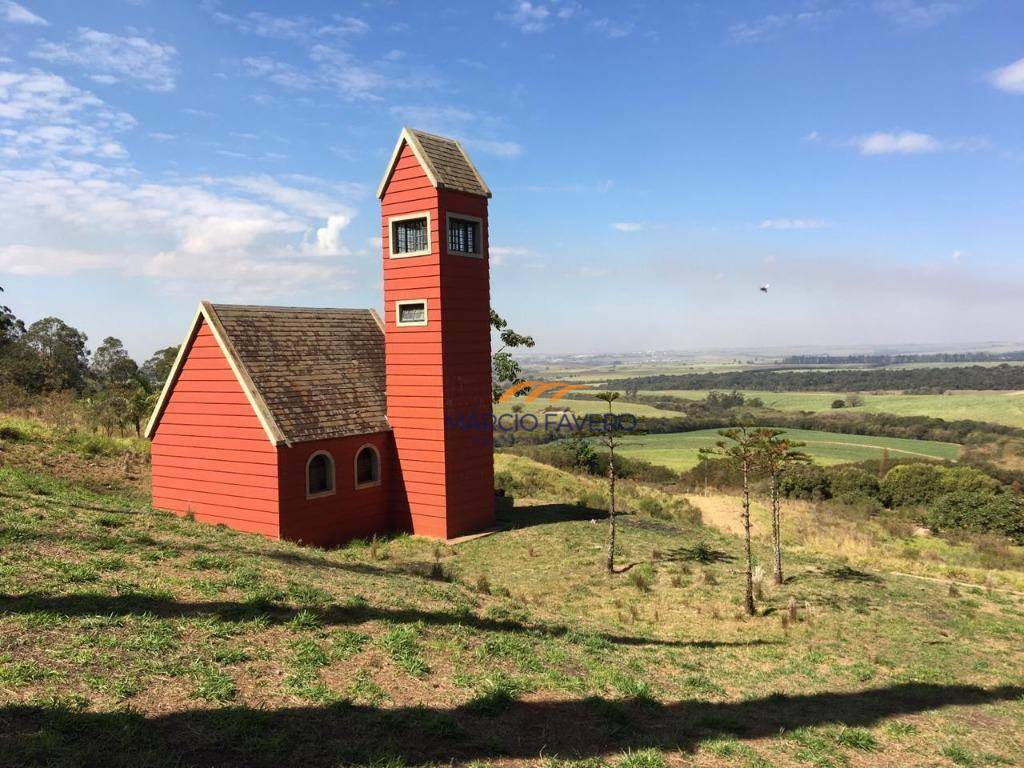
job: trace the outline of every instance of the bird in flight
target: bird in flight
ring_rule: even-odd
[[[760,287],[760,291],[767,294],[769,290],[770,284],[766,284]]]

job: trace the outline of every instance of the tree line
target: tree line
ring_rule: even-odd
[[[867,391],[902,391],[914,394],[940,394],[948,390],[1024,390],[1024,366],[1004,364],[993,366],[942,367],[907,369],[849,369],[798,371],[771,369],[685,374],[665,374],[630,378],[614,381],[614,387],[627,392],[671,390],[722,390],[741,389],[777,392],[812,391],[862,392]]]
[[[0,306],[0,401],[12,403],[60,392],[70,392],[80,399],[90,428],[103,430],[109,435],[131,429],[139,435],[177,354],[178,347],[168,347],[158,350],[140,365],[130,357],[121,340],[108,336],[93,352],[87,347],[87,334],[56,317],[46,317],[27,325],[6,306]]]
[[[1014,362],[1024,361],[1024,350],[996,353],[978,352],[903,354],[801,355],[786,356],[780,361],[782,365],[793,366],[815,365],[828,366],[853,365],[883,366],[925,363],[930,364]]]

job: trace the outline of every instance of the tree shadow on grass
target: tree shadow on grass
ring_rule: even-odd
[[[974,686],[908,683],[856,692],[828,692],[730,702],[587,699],[552,701],[510,701],[497,708],[484,709],[471,703],[454,708],[400,707],[389,710],[344,704],[271,710],[240,707],[182,711],[147,717],[131,710],[96,713],[36,706],[9,706],[0,710],[0,762],[9,765],[197,766],[205,767],[367,764],[389,755],[391,764],[449,763],[498,758],[535,760],[544,755],[566,758],[598,757],[647,747],[693,753],[703,741],[723,736],[744,739],[769,738],[798,728],[831,725],[871,727],[887,719],[955,706],[979,706],[1021,698],[1024,688],[1007,686],[990,690]]]
[[[756,646],[776,643],[758,639],[747,641],[673,640],[601,633],[574,632],[564,625],[525,622],[511,618],[487,618],[467,611],[453,612],[375,607],[359,600],[348,604],[312,605],[302,609],[266,600],[243,602],[224,601],[186,602],[143,594],[108,595],[96,593],[81,593],[53,596],[38,592],[16,595],[0,594],[0,614],[24,614],[44,612],[68,617],[149,615],[164,619],[190,619],[211,618],[228,622],[236,622],[260,619],[274,625],[287,624],[303,610],[313,613],[324,626],[345,626],[371,621],[399,623],[420,623],[430,626],[465,626],[484,631],[512,632],[582,639],[597,637],[615,645],[681,647]]]
[[[606,520],[608,516],[608,511],[579,505],[551,503],[500,509],[497,515],[497,520],[500,525],[505,528],[517,529],[557,523]]]
[[[881,584],[884,580],[879,576],[847,566],[840,566],[834,568],[828,569],[823,572],[825,576],[835,581],[861,583],[868,584]]]

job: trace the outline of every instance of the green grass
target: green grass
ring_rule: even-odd
[[[1024,393],[996,391],[952,391],[942,395],[875,394],[865,393],[861,396],[865,404],[856,408],[853,412],[888,413],[903,416],[925,416],[950,420],[974,420],[1024,428]],[[831,405],[834,400],[846,398],[847,392],[773,392],[742,390],[744,395],[761,398],[767,407],[785,411],[833,412]],[[708,390],[666,390],[662,391],[645,391],[640,394],[655,397],[667,395],[687,399],[700,400],[707,395]]]
[[[812,456],[816,462],[826,465],[880,459],[886,449],[892,458],[912,457],[956,460],[960,447],[955,444],[920,440],[852,435],[805,430],[786,430],[787,437],[807,443],[803,450]],[[679,471],[690,469],[700,462],[699,449],[712,446],[720,437],[717,430],[701,430],[692,432],[627,436],[622,439],[621,453],[626,456],[641,459]]]
[[[501,532],[450,547],[403,535],[328,551],[271,541],[151,511],[131,495],[87,490],[67,480],[0,465],[0,753],[10,765],[218,766],[487,764],[512,766],[577,764],[639,767],[714,763],[788,768],[823,764],[896,766],[967,758],[979,765],[1024,759],[1016,736],[1024,725],[1024,602],[1010,593],[966,588],[955,598],[943,583],[894,576],[889,562],[910,546],[918,553],[899,568],[1022,588],[1022,571],[974,568],[983,554],[970,543],[902,538],[877,520],[844,516],[840,509],[787,508],[787,584],[764,584],[759,616],[747,618],[742,611],[742,543],[737,537],[694,519],[631,514],[620,517],[617,563],[623,572],[608,576],[603,567],[606,540],[601,479],[575,477],[516,456],[499,455],[495,463],[520,496],[515,509],[503,511]],[[671,506],[676,496],[623,481],[621,501],[632,512],[645,495]],[[753,553],[760,566],[771,562],[758,509]],[[795,624],[779,621],[792,598],[800,607]],[[718,497],[722,515],[736,515],[735,499]]]

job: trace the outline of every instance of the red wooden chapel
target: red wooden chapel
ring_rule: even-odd
[[[487,208],[489,190],[458,141],[404,128],[377,193],[382,207],[384,318],[372,310],[241,306],[201,302],[145,433],[152,441],[152,506],[241,530],[322,546],[396,529],[446,540],[485,529],[494,523]]]

